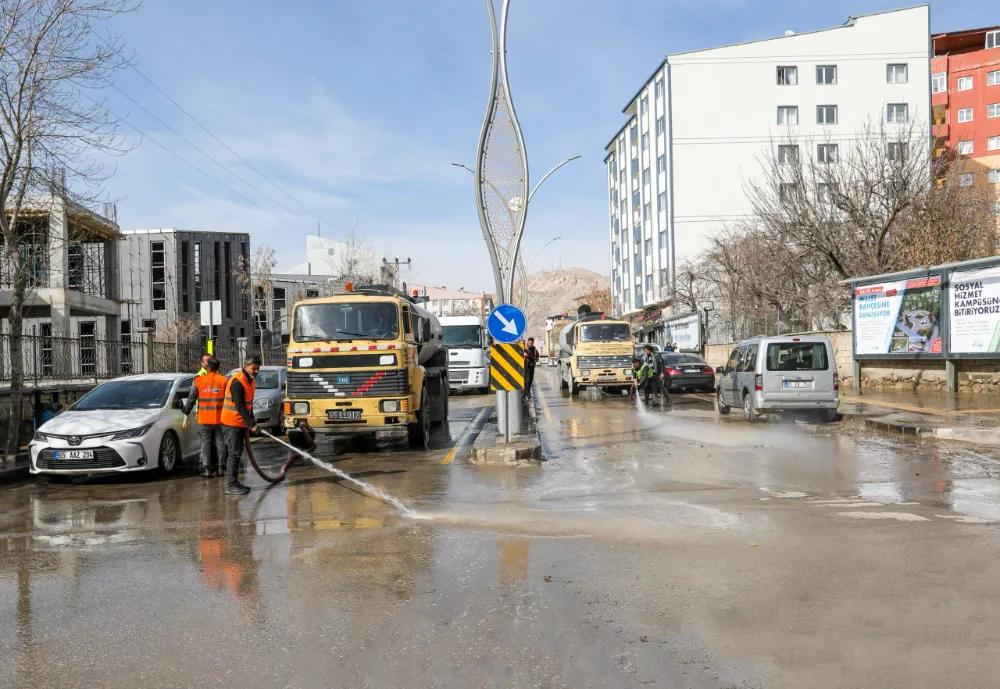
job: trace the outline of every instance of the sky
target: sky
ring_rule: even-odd
[[[108,106],[128,123],[123,130],[135,148],[117,160],[107,192],[118,199],[118,221],[123,229],[159,227],[250,232],[252,246],[265,244],[277,250],[279,270],[305,261],[305,237],[310,233],[341,240],[353,228],[378,254],[413,262],[402,275],[407,281],[491,291],[492,273],[475,208],[474,176],[449,163],[473,164],[490,85],[490,35],[484,0],[296,0],[279,5],[271,0],[146,0],[146,6],[110,25],[135,52],[135,67],[118,73]],[[581,154],[548,179],[531,202],[522,249],[526,259],[550,239],[561,237],[536,254],[528,271],[579,265],[608,275],[605,145],[625,122],[622,109],[666,54],[837,26],[853,15],[907,6],[906,0],[854,0],[827,2],[778,0],[511,0],[508,28],[508,66],[511,94],[525,138],[532,184],[560,160]],[[934,32],[1000,24],[996,0],[931,1]]]

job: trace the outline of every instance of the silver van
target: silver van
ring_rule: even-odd
[[[728,414],[732,407],[741,407],[746,421],[754,421],[761,414],[779,411],[814,411],[825,421],[836,420],[839,400],[839,389],[835,357],[831,341],[825,337],[794,336],[756,338],[739,343],[732,352],[726,365],[716,370],[720,377],[716,388],[719,414]]]

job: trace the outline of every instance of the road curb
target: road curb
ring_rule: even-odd
[[[0,464],[0,485],[6,485],[26,480],[31,477],[30,470],[30,466],[28,462],[18,460],[12,465]]]
[[[890,417],[878,417],[865,419],[866,425],[874,429],[906,436],[940,439],[986,445],[1000,445],[1000,428],[985,428],[942,426],[929,421],[905,419],[894,419]]]

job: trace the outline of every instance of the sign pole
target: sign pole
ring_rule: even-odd
[[[207,344],[207,353],[214,356],[214,319],[213,302],[209,302],[209,328]]]

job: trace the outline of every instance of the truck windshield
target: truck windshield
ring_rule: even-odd
[[[580,326],[580,342],[598,342],[609,341],[622,342],[631,340],[629,325],[622,323],[594,323]]]
[[[337,341],[361,339],[376,340],[396,340],[399,335],[399,322],[398,309],[394,304],[385,302],[377,303],[346,303],[304,304],[296,307],[294,313],[293,337],[296,342],[325,341]]]
[[[478,348],[481,344],[481,327],[477,325],[454,325],[454,326],[443,326],[443,344],[448,347],[455,348]]]

